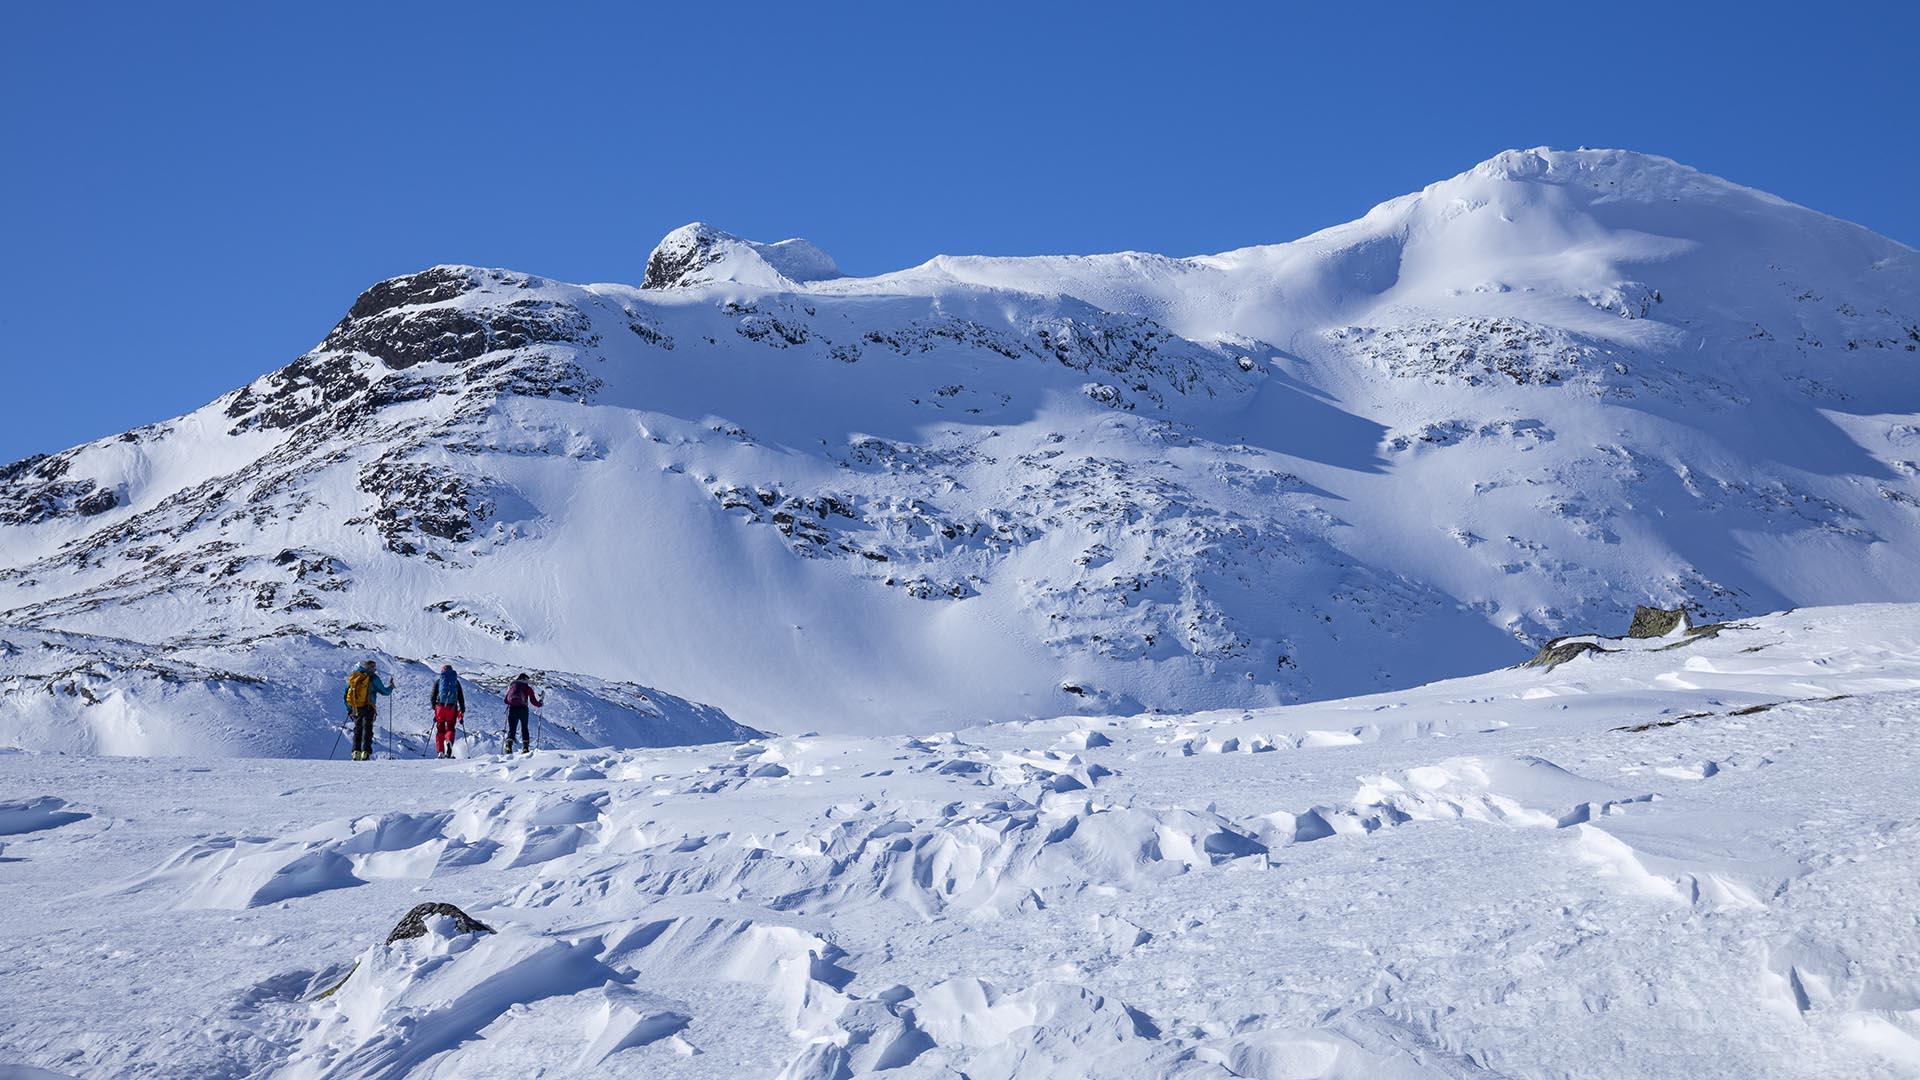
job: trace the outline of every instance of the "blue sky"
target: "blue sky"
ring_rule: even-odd
[[[1190,254],[1295,238],[1516,146],[1620,146],[1664,154],[1920,245],[1916,6],[1904,4],[904,4],[519,6],[401,3],[12,6],[0,42],[0,213],[0,365],[15,403],[0,431],[0,462],[182,413],[293,358],[317,341],[368,283],[442,261],[505,266],[574,281],[637,281],[650,246],[668,229],[697,218],[755,238],[810,237],[856,274],[898,268],[946,251],[1014,254],[1135,249]]]

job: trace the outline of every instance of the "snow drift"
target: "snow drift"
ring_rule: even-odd
[[[1554,667],[1522,666],[1370,697],[1204,714],[1068,716],[915,736],[769,736],[734,745],[553,751],[501,762],[187,761],[0,752],[0,787],[30,795],[0,803],[7,921],[0,925],[0,1058],[77,1076],[443,1077],[616,1076],[841,1078],[855,1075],[1346,1080],[1489,1076],[1622,1078],[1907,1076],[1920,1060],[1920,991],[1913,972],[1920,838],[1910,790],[1920,755],[1920,605],[1862,605],[1778,613],[1699,633],[1612,640]],[[427,900],[469,915],[421,914],[410,937],[388,930]]]

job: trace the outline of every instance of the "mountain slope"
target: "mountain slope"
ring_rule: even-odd
[[[344,677],[366,654],[291,628],[251,638],[218,634],[177,640],[166,645],[0,626],[0,745],[79,754],[346,758],[352,744],[343,740]],[[763,734],[733,722],[722,711],[644,687],[551,671],[534,676],[545,698],[529,729],[540,748],[637,747],[735,741]],[[430,694],[439,666],[404,659],[380,665],[395,692],[379,700],[376,753],[425,758],[432,743]],[[502,750],[505,691],[516,671],[483,662],[457,662],[468,708],[458,755]]]
[[[289,625],[408,656],[469,656],[655,685],[766,729],[900,730],[1058,713],[1270,704],[1409,684],[1524,657],[1529,644],[1649,600],[1719,615],[1808,603],[1920,597],[1920,274],[1913,251],[1847,224],[1659,159],[1620,151],[1513,151],[1343,225],[1294,242],[1203,257],[946,258],[881,278],[844,279],[811,244],[759,245],[694,225],[662,241],[641,287],[568,285],[504,271],[442,266],[374,286],[315,351],[186,417],[8,468],[0,506],[0,621],[160,643],[194,626],[238,639]]]

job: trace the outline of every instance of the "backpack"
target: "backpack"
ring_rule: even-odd
[[[356,670],[349,675],[345,697],[346,706],[353,709],[366,708],[371,702],[371,674],[363,670]]]
[[[456,673],[446,672],[440,676],[433,697],[432,704],[453,706],[458,704],[461,696],[460,682]]]
[[[517,681],[511,684],[505,695],[506,704],[513,708],[520,708],[528,705],[531,694],[530,687],[525,683]]]

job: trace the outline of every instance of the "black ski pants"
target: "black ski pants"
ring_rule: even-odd
[[[355,709],[350,709],[349,714],[354,726],[353,737],[353,751],[370,753],[373,749],[376,709],[370,705]]]
[[[506,750],[511,753],[517,729],[521,743],[524,749],[531,749],[529,734],[529,709],[525,706],[510,706],[507,713]]]

